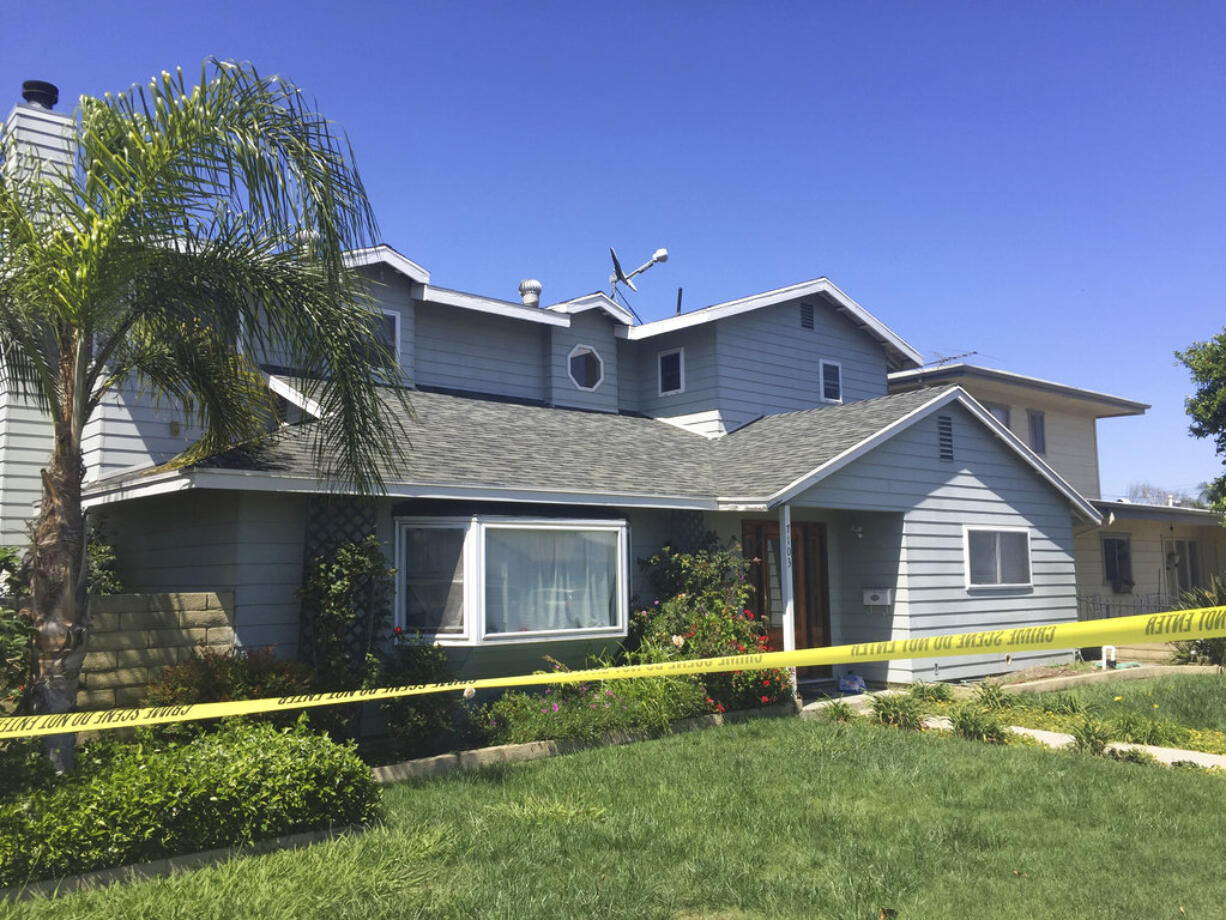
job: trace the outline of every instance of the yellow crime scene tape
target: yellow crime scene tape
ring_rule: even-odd
[[[1056,650],[1087,646],[1161,642],[1226,636],[1226,607],[1211,607],[1101,620],[930,636],[791,651],[769,652],[704,659],[683,659],[657,663],[567,671],[541,672],[525,675],[238,701],[36,715],[0,718],[0,740],[56,734],[147,726],[396,698],[458,690],[499,688],[761,669],[816,666],[892,660]]]

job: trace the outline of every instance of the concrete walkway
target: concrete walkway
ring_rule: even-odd
[[[1140,750],[1150,755],[1165,766],[1177,762],[1191,762],[1201,767],[1218,769],[1226,771],[1226,756],[1196,751],[1122,742],[1110,742],[1107,747],[1114,750]],[[1016,726],[1008,726],[1007,730],[1015,734],[1028,736],[1053,749],[1059,749],[1071,745],[1074,739],[1070,734]],[[872,697],[877,694],[867,693],[843,698],[842,702],[846,703],[860,715],[868,711]],[[803,719],[822,718],[822,711],[834,700],[824,700],[806,704],[799,715]],[[929,716],[924,719],[924,727],[929,730],[952,731],[952,721],[946,716]],[[901,691],[881,691],[881,693],[896,693]]]

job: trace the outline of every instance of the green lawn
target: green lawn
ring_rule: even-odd
[[[177,877],[8,907],[14,917],[299,918],[707,918],[877,918],[880,907],[896,908],[899,919],[1220,917],[1226,777],[1127,764],[1072,754],[974,744],[943,735],[916,735],[859,724],[765,720],[713,730],[385,789],[385,825],[302,851],[247,858]]]
[[[1128,710],[1150,718],[1167,719],[1187,728],[1226,731],[1226,676],[1218,674],[1189,674],[1137,680],[1122,680],[1086,685],[1066,692],[1080,697],[1095,715],[1106,718]],[[1041,704],[1049,694],[1026,695],[1018,697],[1025,701]]]

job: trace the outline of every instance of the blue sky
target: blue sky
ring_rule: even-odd
[[[348,132],[387,242],[428,268],[438,284],[514,300],[520,279],[539,278],[548,303],[607,286],[609,245],[630,269],[663,245],[672,258],[643,277],[633,306],[648,320],[672,313],[680,286],[688,309],[825,274],[930,358],[976,351],[968,360],[1152,403],[1147,416],[1099,422],[1103,492],[1110,498],[1140,480],[1189,491],[1221,470],[1209,444],[1188,437],[1182,405],[1191,384],[1171,352],[1220,331],[1226,319],[1226,6],[1219,2],[957,3],[452,3],[216,2],[188,5],[123,1],[0,6],[0,89],[16,101],[24,78],[59,84],[64,108],[79,95],[115,91],[176,65],[193,74],[207,55],[243,59],[293,79]]]

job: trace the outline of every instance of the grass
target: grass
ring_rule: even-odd
[[[1082,700],[1090,711],[1106,717],[1130,710],[1145,717],[1166,719],[1188,728],[1206,729],[1226,732],[1226,676],[1215,674],[1177,675],[1150,679],[1112,681],[1084,686],[1065,692]],[[1040,705],[1052,694],[1036,694],[1033,699]]]
[[[918,734],[822,721],[764,720],[622,747],[385,788],[386,819],[382,827],[299,851],[244,858],[183,875],[7,907],[16,918],[362,918],[577,918],[876,918],[885,906],[907,920],[970,918],[1220,916],[1220,854],[1226,846],[1226,825],[1218,819],[1226,778],[1196,772],[1162,770],[1099,758],[966,742],[943,734]]]

